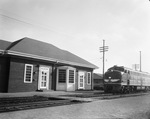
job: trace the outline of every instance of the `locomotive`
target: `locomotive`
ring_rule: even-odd
[[[150,74],[145,72],[137,71],[134,70],[123,66],[116,66],[116,65],[112,67],[107,70],[104,75],[104,92],[107,93],[127,93],[134,92],[138,90],[149,90],[150,88]]]

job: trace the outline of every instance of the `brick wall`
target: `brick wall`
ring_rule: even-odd
[[[38,69],[40,65],[50,66],[50,67],[54,64],[50,63],[37,61],[26,59],[24,59],[12,57],[10,61],[10,66],[9,77],[8,88],[8,92],[25,92],[36,91],[38,88],[38,77],[39,71]],[[91,76],[92,74],[92,69],[75,67],[76,68],[77,68],[76,74],[75,85],[75,90],[78,90],[78,71],[80,71],[80,70],[85,72],[85,90],[91,90],[92,88],[92,81],[90,86],[89,84],[88,86],[87,81],[87,72],[91,72]],[[33,73],[33,79],[32,83],[24,83],[24,74],[25,64],[32,64],[33,66],[33,72],[35,72],[37,73]],[[50,72],[49,89],[51,90],[55,90],[56,81],[55,72],[52,72],[52,68],[50,68]]]
[[[88,81],[87,76],[87,72],[85,72],[85,89],[87,90],[91,90],[91,84],[86,83],[88,82],[87,79]]]
[[[92,77],[93,79],[92,74],[92,70],[87,68],[78,68],[77,66],[76,78],[76,82],[75,80],[76,86],[75,84],[75,89],[78,90],[78,73],[79,71],[83,71],[85,73],[84,86],[85,89],[83,90],[92,90],[93,89],[92,86]],[[87,72],[91,72],[91,85],[87,84]]]
[[[9,58],[7,57],[0,57],[0,92],[7,92],[8,87],[8,83],[9,69]]]
[[[36,91],[38,88],[38,79],[39,69],[39,65],[46,65],[51,66],[51,64],[46,64],[44,63],[31,60],[28,60],[16,58],[11,58],[10,64],[9,79],[8,88],[8,92],[27,92]],[[24,76],[25,64],[32,64],[33,66],[33,78],[32,83],[24,83]],[[49,88],[51,89],[52,85],[52,81],[51,72],[50,74]],[[49,70],[51,71],[51,69]]]
[[[78,72],[76,70],[75,79],[75,90],[78,90]]]
[[[25,63],[23,62],[17,62],[13,60],[11,60],[10,67],[9,82],[8,92],[24,92],[35,91],[37,88],[37,82],[38,82],[37,80],[33,80],[32,83],[24,83],[24,75]],[[35,76],[34,77],[35,79]]]

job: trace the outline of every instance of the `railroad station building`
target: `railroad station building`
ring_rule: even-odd
[[[103,80],[103,75],[98,73],[93,73],[93,89],[98,90],[103,90],[104,89]]]
[[[93,88],[93,70],[97,68],[99,68],[98,67],[91,63],[67,51],[58,48],[51,44],[50,44],[26,37],[21,39],[14,42],[10,42],[2,40],[0,40],[0,92],[21,92],[42,91],[49,90],[62,91],[66,91],[87,90],[92,90]]]

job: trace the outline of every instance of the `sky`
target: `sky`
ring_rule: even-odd
[[[103,65],[103,53],[100,53],[99,47],[103,47],[103,40],[105,40],[105,45],[108,46],[108,50],[105,54],[105,71],[110,67],[115,65],[129,67],[127,68],[132,68],[133,64],[140,64],[140,50],[141,52],[141,70],[143,71],[150,72],[150,0],[0,0],[0,39],[6,40],[12,42],[20,39],[24,37],[27,37],[52,44],[62,49],[69,51],[99,67],[100,68],[93,71],[97,73],[102,73]]]

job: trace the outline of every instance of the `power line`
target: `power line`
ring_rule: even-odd
[[[14,17],[10,17],[11,16],[5,15],[0,13],[1,16],[9,18],[9,19],[12,19],[16,21],[18,21],[26,24],[33,25],[33,26],[39,26],[39,27],[42,27],[46,29],[49,29],[42,25],[39,22],[38,25],[37,24],[35,25],[35,23],[34,24],[33,23],[27,22],[27,21],[19,20],[20,19],[14,18]],[[0,9],[0,11],[4,11],[10,13],[10,14],[14,14],[16,16],[20,17],[21,19],[29,19],[21,16],[19,16],[13,13],[13,12],[10,12],[2,9]],[[31,20],[31,19],[30,19]],[[35,22],[35,21],[34,21]],[[40,25],[39,24],[40,24]]]
[[[35,24],[21,20],[13,17],[11,17],[7,15],[2,14],[0,13],[1,16],[14,20],[22,23],[32,25],[33,26],[42,28],[47,30],[53,32],[61,34],[65,36],[73,37],[74,39],[74,36],[67,34],[69,33],[59,32],[55,30],[53,30],[40,24],[41,23]],[[1,9],[0,9],[2,11],[6,11]],[[8,12],[8,11],[7,10],[7,12]],[[19,15],[19,17],[20,17],[20,16]]]
[[[10,19],[14,19],[13,20],[21,22],[27,24],[34,25],[34,24],[20,20],[6,15],[2,14],[0,14],[2,16],[6,17]]]

